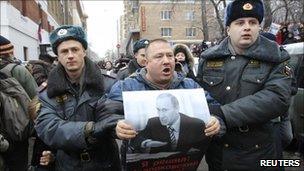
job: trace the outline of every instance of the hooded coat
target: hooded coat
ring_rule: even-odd
[[[177,62],[181,64],[182,64],[182,72],[183,72],[187,75],[185,76],[193,79],[193,80],[197,79],[195,77],[196,74],[194,72],[194,58],[192,54],[190,49],[189,49],[187,45],[183,44],[176,44],[173,46],[173,50],[175,57],[178,52],[183,52],[185,55],[185,61],[183,62]],[[177,65],[178,67],[178,64]]]

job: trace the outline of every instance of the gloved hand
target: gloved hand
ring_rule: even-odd
[[[87,123],[92,123],[92,126],[89,125],[87,130],[88,130],[89,134],[90,135],[94,138],[98,139],[100,138],[107,133],[109,133],[111,131],[115,131],[115,127],[118,121],[119,120],[123,118],[123,116],[119,115],[110,115],[109,117],[103,118],[104,119],[100,121],[93,123],[95,122],[89,122]]]
[[[145,148],[160,147],[168,144],[168,142],[156,141],[149,139],[146,140],[141,143],[141,148]]]

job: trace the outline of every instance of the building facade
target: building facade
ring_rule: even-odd
[[[74,24],[86,27],[85,20],[87,16],[85,15],[81,6],[81,1],[77,0],[74,1],[70,0],[61,0],[57,1],[51,0],[18,0],[20,1],[12,0],[6,0],[4,1],[0,1],[1,9],[0,8],[1,18],[0,30],[1,35],[5,37],[11,41],[14,46],[14,55],[19,59],[23,61],[34,59],[38,59],[39,53],[46,53],[49,46],[49,33],[56,28],[61,25],[66,24]]]
[[[132,44],[137,40],[141,38],[153,39],[158,38],[164,38],[173,44],[178,43],[183,43],[188,45],[201,43],[204,40],[202,24],[202,5],[200,0],[181,0],[177,1],[171,0],[139,1],[134,1],[124,0],[124,15],[121,24],[121,32],[120,39],[127,54],[132,51]],[[219,37],[218,32],[218,27],[216,22],[214,6],[208,1],[206,3],[206,15],[209,31],[209,37],[211,40]]]

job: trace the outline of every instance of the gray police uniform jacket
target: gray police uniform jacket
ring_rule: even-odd
[[[55,164],[56,170],[75,171],[96,170],[119,170],[119,160],[118,147],[112,134],[104,133],[105,134],[102,140],[98,140],[95,144],[87,144],[85,133],[84,134],[85,124],[89,121],[106,121],[107,119],[103,112],[96,112],[96,106],[98,101],[104,94],[107,88],[105,84],[105,79],[98,68],[93,62],[86,58],[85,61],[85,65],[84,74],[81,79],[81,83],[79,89],[73,85],[67,80],[63,66],[60,64],[52,70],[49,76],[47,88],[38,95],[41,102],[41,108],[37,118],[35,128],[38,136],[48,145],[57,150]]]
[[[221,167],[221,170],[229,169],[234,170],[260,170],[259,163],[259,159],[269,159],[276,158],[276,152],[274,144],[274,129],[270,120],[287,113],[289,105],[291,93],[291,71],[286,62],[289,58],[288,53],[274,42],[260,36],[254,44],[246,51],[244,55],[233,55],[229,47],[229,38],[224,39],[219,45],[205,51],[202,55],[199,63],[199,67],[197,79],[201,86],[211,93],[211,95],[221,104],[222,116],[226,120],[227,131],[225,136],[214,141],[209,149],[210,149],[206,156],[209,166],[216,166]]]

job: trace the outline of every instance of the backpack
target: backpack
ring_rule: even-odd
[[[24,89],[16,79],[12,76],[11,71],[19,64],[10,63],[0,70],[0,100],[2,111],[1,109],[0,122],[0,129],[3,130],[5,135],[10,139],[14,141],[22,141],[28,138],[29,134],[30,119],[28,115],[28,105],[31,100],[28,95]]]

